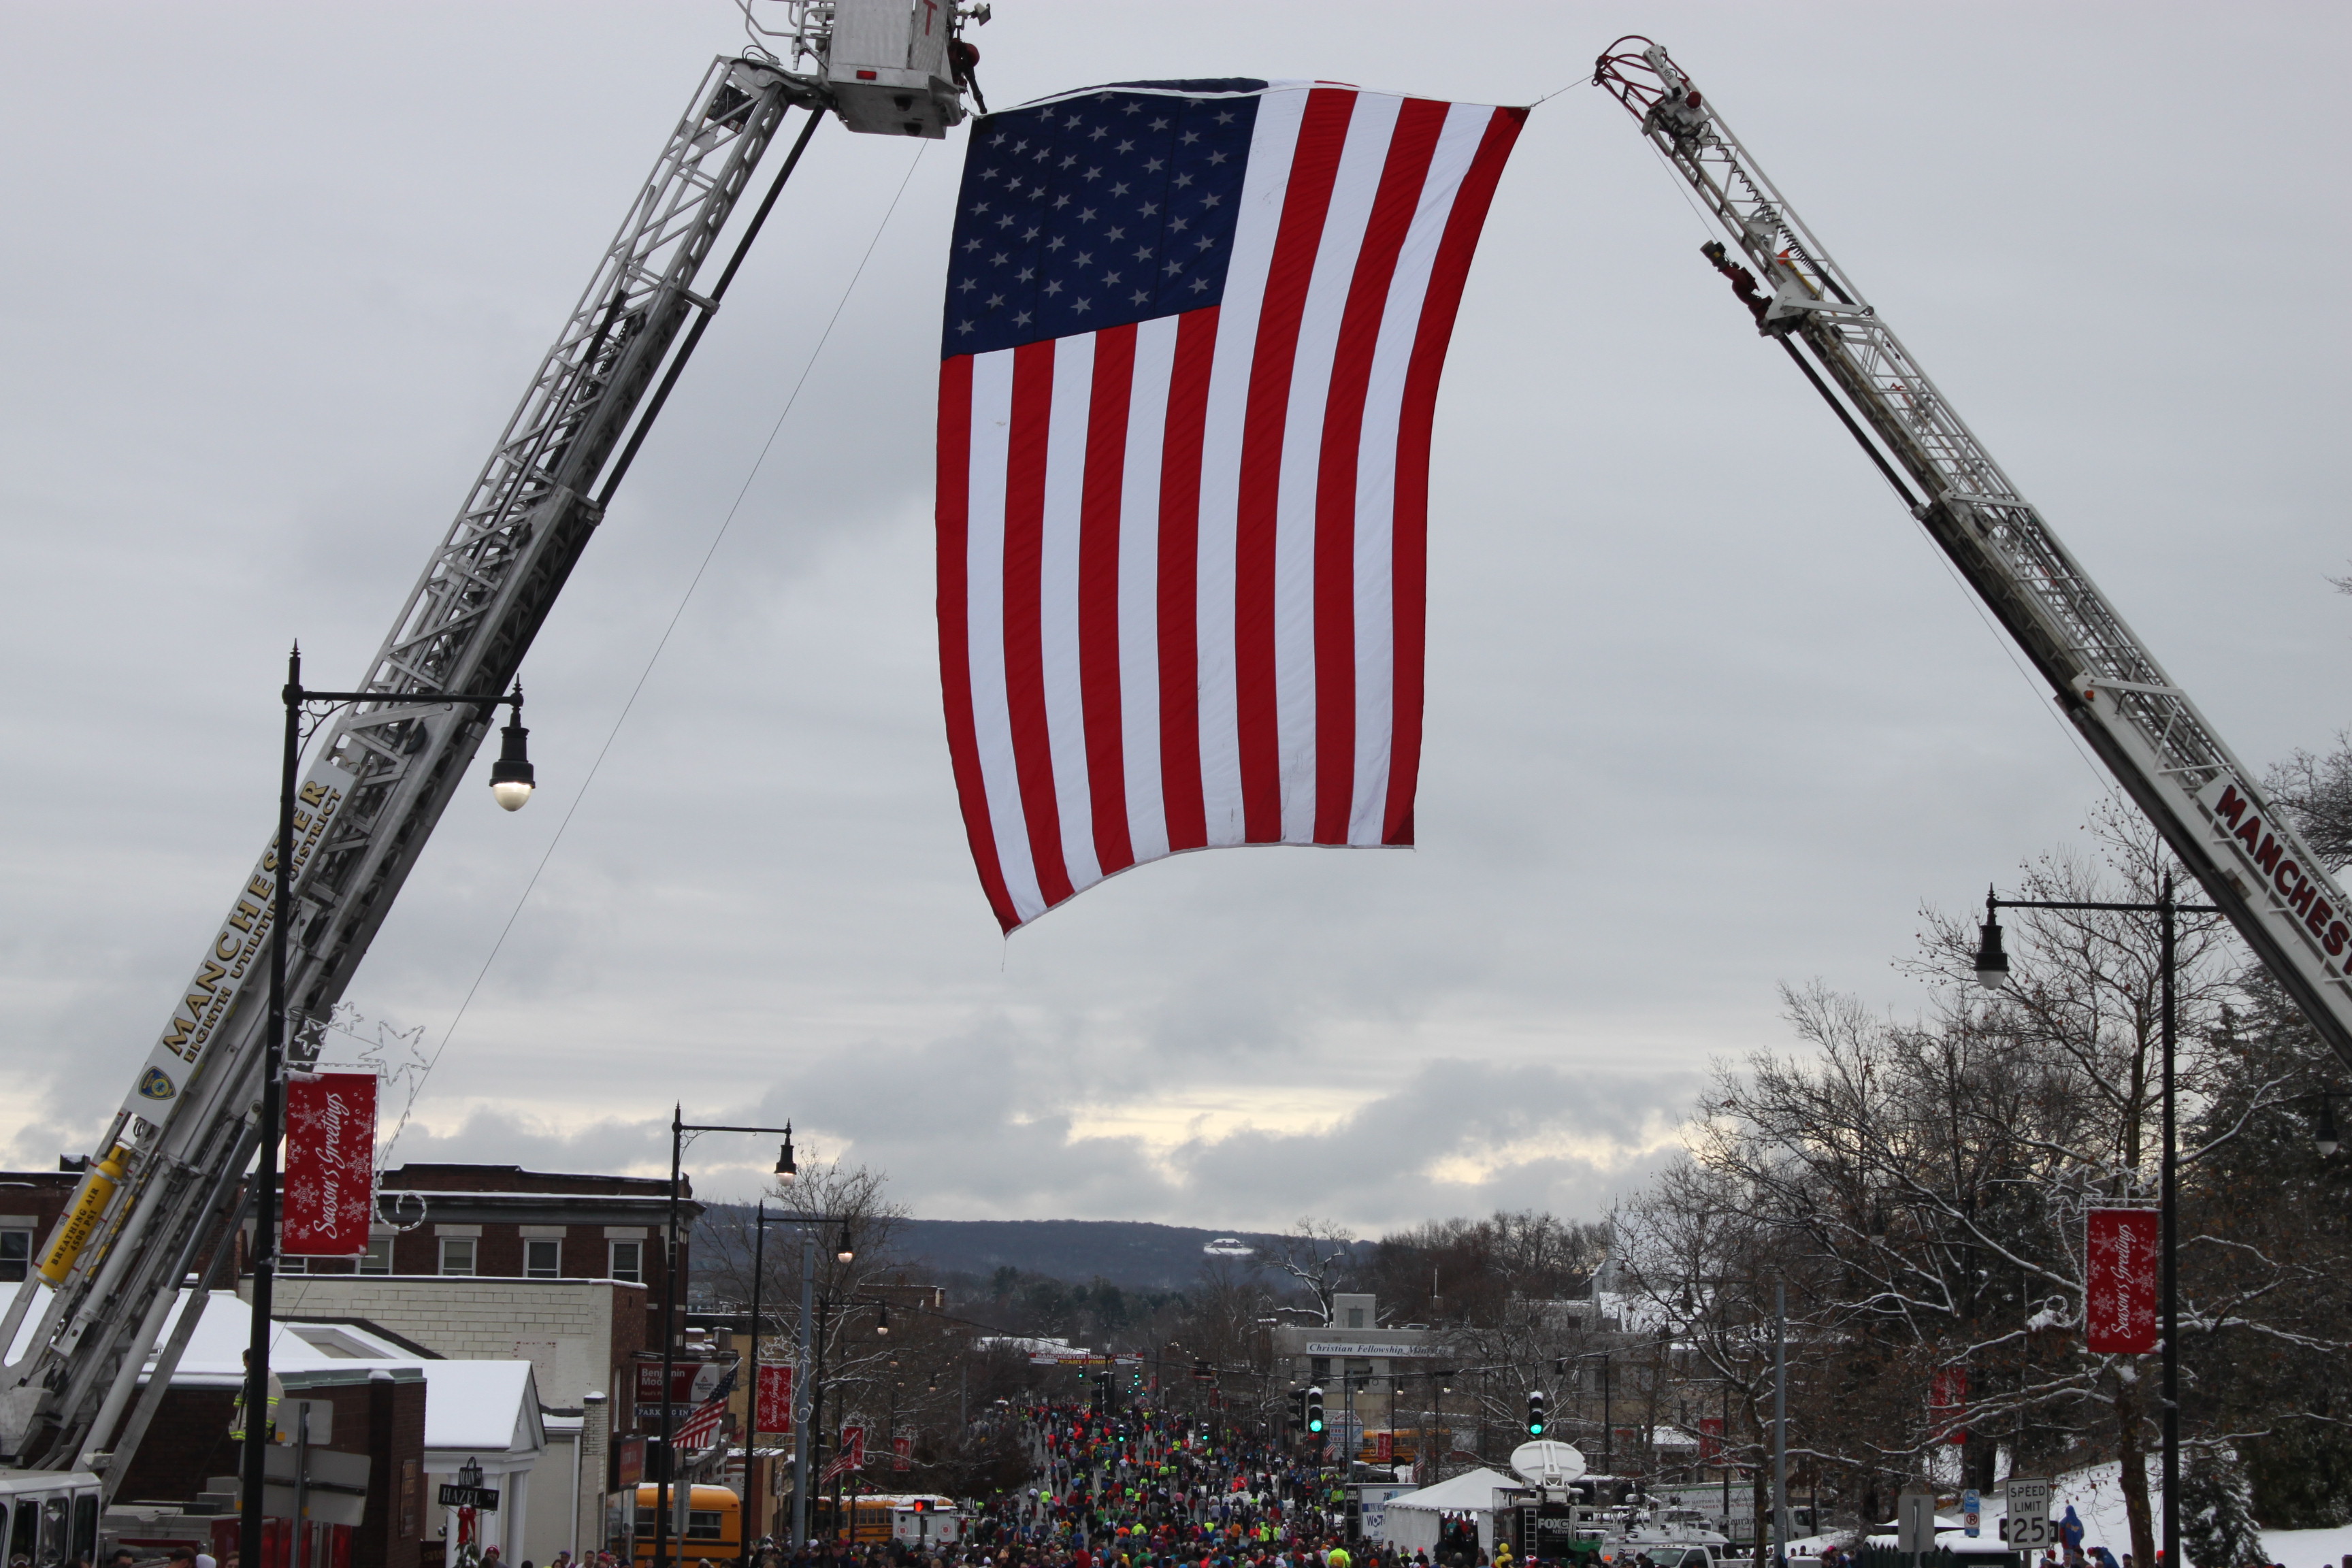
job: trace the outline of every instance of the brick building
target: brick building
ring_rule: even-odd
[[[47,1237],[70,1202],[85,1163],[81,1157],[66,1157],[57,1171],[0,1172],[0,1284],[26,1281],[41,1242]]]
[[[514,1165],[414,1163],[385,1172],[379,1180],[377,1211],[368,1255],[361,1259],[282,1258],[279,1274],[284,1276],[592,1280],[610,1280],[642,1288],[638,1300],[647,1319],[632,1336],[637,1345],[659,1347],[658,1311],[667,1278],[664,1250],[669,1185],[664,1179],[528,1171]],[[690,1181],[682,1181],[678,1208],[682,1253],[703,1206],[692,1197]]]

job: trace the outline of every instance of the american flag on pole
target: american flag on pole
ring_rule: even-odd
[[[709,1447],[717,1439],[727,1405],[725,1395],[709,1400],[695,1409],[677,1428],[675,1440],[680,1448],[698,1448]]]
[[[1526,110],[1432,101],[1329,85],[1224,79],[1117,84],[982,119],[974,125],[959,202],[945,313],[938,449],[939,607],[948,740],[968,832],[985,893],[1008,932],[1115,872],[1182,850],[1244,844],[1410,845],[1421,733],[1427,473],[1435,389],[1478,231]]]
[[[689,1414],[675,1433],[677,1447],[683,1448],[705,1448],[717,1440],[729,1402],[737,1382],[737,1369],[730,1368],[718,1380],[709,1397]]]

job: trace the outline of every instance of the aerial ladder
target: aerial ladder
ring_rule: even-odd
[[[271,842],[237,895],[36,1259],[37,1269],[0,1319],[0,1352],[25,1345],[0,1368],[0,1467],[97,1474],[109,1499],[164,1394],[210,1289],[231,1268],[258,1144],[276,857],[290,854],[287,1060],[316,1061],[321,1032],[485,738],[495,708],[420,695],[506,691],[824,115],[861,132],[938,140],[964,118],[966,93],[981,103],[965,25],[987,21],[988,6],[961,0],[786,0],[772,14],[740,0],[752,46],[712,63],[367,672],[312,751],[288,843]],[[713,281],[702,277],[761,162],[795,109],[804,116],[788,154]],[[196,1286],[188,1310],[171,1319],[185,1281]]]
[[[1702,247],[1769,340],[1776,340],[1870,457],[1882,475],[2053,690],[2058,706],[2325,1041],[2352,1064],[2352,902],[2190,700],[2161,667],[1758,164],[1710,100],[1653,40],[1628,36],[1600,56],[1593,81],[1615,96],[1730,240]]]

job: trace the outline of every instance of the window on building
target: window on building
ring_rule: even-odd
[[[539,1279],[555,1279],[561,1277],[561,1240],[556,1238],[525,1238],[525,1277]]]
[[[372,1238],[365,1253],[359,1258],[357,1272],[363,1275],[390,1275],[393,1271],[393,1237]]]
[[[309,1272],[310,1258],[302,1256],[280,1254],[276,1262],[275,1272],[279,1275],[300,1275]]]
[[[470,1276],[476,1273],[477,1239],[472,1237],[444,1237],[439,1239],[439,1274],[446,1276]]]
[[[22,1282],[27,1278],[33,1234],[30,1230],[21,1229],[0,1230],[0,1282]]]
[[[1364,1321],[1365,1314],[1363,1308],[1349,1308],[1347,1311],[1347,1327],[1350,1329],[1361,1329],[1366,1326]]]
[[[609,1242],[610,1258],[609,1279],[630,1282],[644,1282],[643,1255],[644,1244],[640,1241],[616,1241]]]

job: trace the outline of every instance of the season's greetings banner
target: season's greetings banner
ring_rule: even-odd
[[[373,1213],[373,1175],[376,1117],[377,1078],[372,1073],[327,1073],[292,1079],[288,1085],[288,1131],[285,1163],[282,1251],[289,1255],[342,1257],[362,1255],[368,1247]]]

